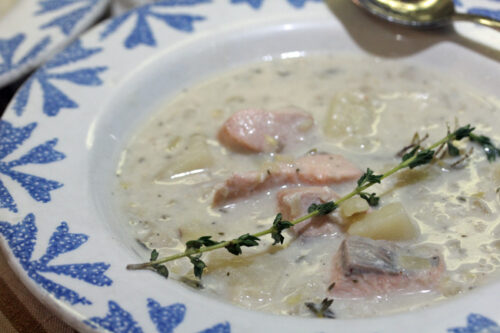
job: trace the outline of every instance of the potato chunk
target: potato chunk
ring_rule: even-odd
[[[205,169],[213,165],[213,157],[206,142],[206,138],[201,135],[194,135],[189,138],[184,150],[181,151],[171,159],[166,167],[164,168],[157,174],[156,179],[163,179],[189,172],[195,170]]]
[[[356,235],[366,237],[373,239],[396,240],[406,240],[411,239],[417,236],[419,232],[410,219],[401,203],[391,203],[378,210],[366,215],[365,217],[353,223],[346,232],[351,235]]]
[[[340,204],[340,212],[342,216],[342,217],[347,218],[359,213],[366,212],[369,208],[367,201],[359,197],[353,197]]]
[[[370,149],[373,141],[367,137],[373,135],[378,121],[379,107],[375,101],[365,94],[361,93],[346,92],[336,95],[332,100],[325,119],[323,129],[325,134],[330,137],[340,140],[346,146],[352,148]]]

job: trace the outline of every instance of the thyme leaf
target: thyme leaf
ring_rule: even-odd
[[[470,133],[469,135],[469,139],[473,142],[477,143],[481,146],[487,157],[488,161],[493,162],[491,161],[495,161],[497,156],[500,156],[500,150],[494,146],[490,138],[486,136],[482,135],[477,135]]]
[[[157,260],[157,259],[159,255],[158,251],[155,249],[153,249],[150,256],[150,261],[154,261]]]
[[[456,157],[454,156],[459,156],[460,152],[458,148],[453,144],[451,140],[447,142],[448,154],[451,156]]]
[[[333,302],[333,299],[324,298],[321,303],[306,302],[305,304],[306,306],[316,317],[321,318],[326,318],[335,319],[336,317],[334,313],[331,309],[329,309]]]
[[[427,164],[431,162],[434,156],[434,150],[426,149],[421,151],[420,151],[415,155],[415,159],[408,164],[408,168],[412,169],[418,166]]]
[[[201,279],[203,272],[203,271],[206,266],[205,262],[204,262],[200,259],[201,257],[201,253],[200,255],[194,256],[188,256],[188,257],[193,265],[194,269],[194,275],[200,279]]]
[[[242,254],[241,246],[250,247],[257,246],[260,244],[257,242],[261,240],[257,237],[248,233],[241,236],[234,240],[228,242],[230,243],[225,246],[224,246],[227,250],[229,252],[234,255],[238,255]]]
[[[161,264],[153,264],[151,267],[159,274],[162,276],[165,276],[163,277],[168,278],[169,274],[169,272],[166,266]],[[153,249],[150,256],[150,262],[152,262],[156,261],[159,255],[158,251],[155,249]]]
[[[455,140],[460,140],[467,137],[470,137],[471,133],[476,129],[469,124],[459,128],[453,133]]]
[[[272,231],[271,236],[274,240],[273,245],[280,244],[282,244],[284,240],[284,236],[282,235],[282,231],[289,228],[293,226],[292,222],[282,220],[282,214],[278,213],[275,218],[273,222],[273,226],[274,230]]]
[[[308,213],[312,213],[317,212],[316,216],[317,215],[326,215],[330,213],[335,210],[338,206],[335,202],[331,201],[321,204],[311,204],[308,208]]]
[[[358,187],[362,187],[362,186],[370,183],[372,184],[376,183],[380,183],[382,179],[383,175],[375,175],[373,171],[369,168],[367,168],[367,171],[357,180]]]
[[[419,145],[416,145],[411,151],[407,153],[402,156],[402,160],[403,162],[413,157],[417,151],[421,148]]]
[[[216,241],[211,240],[211,236],[203,236],[195,240],[191,240],[187,242],[186,243],[186,251],[192,249],[199,249],[203,246],[207,246],[206,247],[215,245],[221,243]]]
[[[378,205],[379,203],[380,198],[377,196],[376,197],[376,193],[370,193],[370,194],[366,192],[363,192],[359,193],[359,195],[360,197],[367,201],[368,204],[373,207]]]

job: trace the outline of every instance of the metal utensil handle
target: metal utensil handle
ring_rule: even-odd
[[[454,20],[463,21],[470,21],[483,25],[499,30],[500,30],[500,21],[492,18],[481,15],[465,13],[456,13],[452,16]]]

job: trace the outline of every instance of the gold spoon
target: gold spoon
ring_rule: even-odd
[[[351,0],[357,5],[367,10],[371,13],[375,15],[391,22],[419,28],[434,28],[441,27],[448,24],[452,21],[470,21],[494,28],[500,29],[500,21],[480,15],[464,13],[457,13],[454,7],[453,0]]]

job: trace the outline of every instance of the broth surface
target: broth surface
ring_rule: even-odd
[[[477,132],[491,137],[494,142],[500,142],[500,103],[493,97],[483,96],[464,84],[413,66],[365,58],[314,55],[300,58],[258,63],[220,75],[183,91],[171,100],[137,131],[124,150],[117,172],[116,201],[136,239],[150,249],[157,249],[162,256],[184,251],[186,241],[210,234],[217,240],[226,240],[267,229],[277,213],[276,192],[284,187],[270,189],[224,206],[211,208],[214,187],[236,172],[261,170],[272,161],[297,158],[312,150],[341,154],[364,171],[368,167],[380,174],[400,162],[396,153],[409,144],[414,133],[429,134],[428,145],[444,136],[447,126],[473,124]],[[451,159],[394,175],[372,189],[381,196],[381,206],[400,201],[421,233],[418,239],[399,243],[408,246],[431,246],[439,249],[446,265],[446,273],[437,290],[406,294],[397,294],[365,299],[336,299],[331,308],[339,318],[365,317],[389,314],[425,306],[474,288],[498,277],[500,262],[500,238],[499,209],[500,163],[489,163],[478,147],[462,165],[453,169]],[[328,295],[333,257],[345,235],[341,228],[321,237],[287,237],[283,246],[273,246],[271,237],[263,237],[260,247],[244,248],[243,255],[236,257],[222,250],[204,254],[203,259],[207,264],[199,291],[246,308],[281,314],[311,316],[304,302],[319,302]],[[271,110],[301,109],[313,115],[315,124],[312,134],[277,153],[244,154],[231,151],[217,141],[217,132],[225,120],[236,111],[249,108]],[[192,265],[187,260],[178,260],[167,265],[173,277],[193,285]],[[206,167],[180,172],[178,166],[198,155]],[[355,181],[331,186],[341,196],[355,188]],[[460,142],[457,147],[465,149],[466,144]]]

